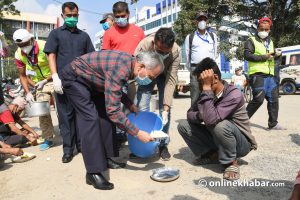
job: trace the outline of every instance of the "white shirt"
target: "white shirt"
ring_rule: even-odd
[[[214,41],[211,37],[210,34],[206,31],[204,35],[201,35],[197,30],[194,35],[191,51],[192,51],[191,56],[191,63],[189,60],[189,36],[188,34],[185,40],[185,47],[186,55],[187,67],[190,68],[190,63],[195,64],[197,64],[203,60],[204,58],[209,57],[215,60],[216,60],[217,56],[217,38],[216,34],[212,33],[214,36]],[[199,36],[200,34],[201,38]]]

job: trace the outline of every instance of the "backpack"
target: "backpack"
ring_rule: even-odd
[[[190,34],[189,35],[189,62],[191,62],[191,54],[192,44],[195,34],[195,32],[194,32]],[[208,32],[213,41],[213,43],[215,43],[215,39],[213,33],[212,32]]]

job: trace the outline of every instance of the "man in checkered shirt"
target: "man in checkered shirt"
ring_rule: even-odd
[[[131,101],[126,94],[122,92],[122,88],[128,80],[136,80],[138,84],[143,85],[150,84],[164,69],[163,61],[157,53],[153,52],[144,52],[139,54],[135,57],[124,52],[107,50],[94,52],[78,57],[63,69],[62,76],[62,83],[64,91],[71,103],[75,107],[77,125],[81,139],[82,153],[87,172],[86,177],[86,183],[92,185],[97,189],[113,189],[113,184],[107,181],[102,173],[109,168],[115,169],[125,167],[125,163],[118,163],[112,160],[111,157],[117,157],[119,152],[116,147],[116,126],[124,130],[129,134],[136,136],[139,140],[146,143],[152,141],[151,136],[147,133],[140,130],[131,123],[121,109],[121,102],[132,112],[138,113],[138,108]]]

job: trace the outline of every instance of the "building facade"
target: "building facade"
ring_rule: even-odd
[[[21,28],[26,29],[30,32],[36,37],[40,39],[47,39],[48,35],[49,35],[50,31],[58,27],[59,27],[59,19],[58,17],[32,13],[21,12],[20,15],[13,15],[4,13],[3,19],[4,19],[5,26],[10,28],[8,30],[4,30],[6,37],[10,37],[16,30]],[[4,29],[4,25],[0,23],[0,30]]]

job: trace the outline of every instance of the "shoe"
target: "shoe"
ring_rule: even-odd
[[[120,163],[115,161],[110,158],[107,159],[107,164],[108,168],[112,169],[116,169],[125,168],[126,167],[126,163]]]
[[[288,130],[286,128],[282,126],[278,123],[277,124],[277,125],[273,127],[270,128],[269,126],[268,130]]]
[[[104,176],[100,173],[94,173],[96,174],[88,173],[86,175],[86,184],[91,185],[93,185],[94,188],[102,190],[112,190],[114,187],[114,185],[106,180]]]
[[[39,149],[41,150],[39,151],[44,151],[48,149],[54,145],[54,143],[53,142],[49,140],[45,140],[44,143],[40,144]]]
[[[159,154],[160,158],[164,161],[166,161],[170,160],[171,156],[169,152],[167,147],[165,146],[161,147],[159,149]]]
[[[73,157],[73,155],[71,154],[64,154],[62,158],[62,163],[68,163],[72,161]]]

